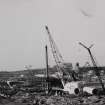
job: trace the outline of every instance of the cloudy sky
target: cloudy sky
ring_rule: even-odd
[[[10,70],[17,70],[24,69],[25,64],[26,65],[31,65],[35,68],[38,68],[45,67],[45,45],[48,44],[49,48],[49,65],[53,65],[54,61],[52,55],[47,34],[44,26],[47,24],[57,45],[61,53],[64,58],[65,62],[72,62],[74,65],[76,62],[80,62],[80,65],[84,65],[88,60],[90,62],[89,56],[87,51],[79,45],[78,44],[79,41],[83,42],[85,45],[89,46],[92,44],[94,44],[93,48],[91,49],[99,65],[105,65],[105,11],[104,13],[105,7],[105,0],[0,0],[0,69],[1,71]]]

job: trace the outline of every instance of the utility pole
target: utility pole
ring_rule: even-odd
[[[88,50],[90,56],[93,66],[94,68],[95,66],[95,73],[98,78],[103,90],[104,93],[105,91],[104,83],[102,81],[102,77],[101,79],[100,73],[98,69],[97,65],[94,59],[90,49],[91,49],[93,45],[89,46],[91,47],[86,47],[85,45],[80,42],[79,43],[80,45],[84,47],[84,48]]]
[[[48,95],[49,91],[49,80],[48,69],[49,69],[48,62],[48,48],[46,44],[45,48],[46,54],[46,77],[47,87],[46,85],[47,89],[46,93],[47,92]]]

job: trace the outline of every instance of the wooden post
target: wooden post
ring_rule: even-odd
[[[49,82],[48,78],[49,80],[48,69],[49,69],[48,62],[48,49],[46,44],[45,48],[46,52],[46,76],[47,88],[46,86],[47,91],[46,89],[47,95],[49,92]]]

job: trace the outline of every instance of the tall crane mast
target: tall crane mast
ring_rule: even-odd
[[[46,44],[45,48],[46,56],[46,76],[47,80],[46,78],[47,85],[46,83],[47,87],[46,85],[47,89],[46,87],[47,91],[45,92],[49,93],[49,83],[48,78],[49,80],[49,76],[48,73],[49,75],[48,71],[49,67],[48,62],[48,49]]]
[[[100,73],[97,66],[96,61],[95,61],[90,49],[91,49],[93,45],[89,46],[91,47],[86,47],[85,45],[80,42],[78,43],[85,48],[85,50],[86,48],[89,53],[92,63],[95,68],[94,71],[95,69],[95,73],[98,78],[104,92],[105,92],[105,88],[103,82],[102,81],[102,77],[101,79]]]

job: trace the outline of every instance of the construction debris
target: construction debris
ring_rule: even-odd
[[[64,97],[60,96],[50,96],[46,95],[48,96],[43,96],[36,94],[37,95],[24,93],[20,93],[14,96],[10,99],[2,98],[1,96],[0,101],[0,105],[104,105],[105,103],[105,96],[97,96],[81,97],[74,97],[74,98],[69,96],[65,97],[67,96]]]

